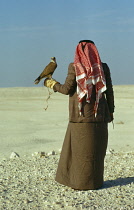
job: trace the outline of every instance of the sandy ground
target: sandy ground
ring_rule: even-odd
[[[35,152],[42,151],[48,152],[53,150],[58,151],[62,146],[68,122],[68,96],[57,93],[55,93],[51,90],[52,93],[48,102],[48,106],[47,110],[43,109],[47,106],[46,100],[48,96],[48,91],[46,87],[40,87],[24,88],[18,87],[20,88],[0,88],[0,158],[9,157],[12,151],[17,152],[21,156],[26,155],[30,155]],[[114,130],[111,122],[109,125],[109,140],[108,149],[113,149],[117,151],[132,151],[134,148],[134,119],[133,121],[134,113],[134,85],[127,86],[114,86],[115,98],[115,103],[114,126]]]

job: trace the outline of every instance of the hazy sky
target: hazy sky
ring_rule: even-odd
[[[82,39],[90,39],[94,41],[100,54],[101,60],[110,66],[113,84],[134,84],[134,0],[117,0],[113,1],[109,0],[42,0],[0,0],[0,87],[36,86],[33,83],[36,78],[50,61],[50,57],[55,56],[57,59],[58,67],[52,77],[56,79],[60,82],[63,83],[66,77],[69,63],[73,62],[75,49],[78,42]],[[44,81],[42,81],[38,86],[42,86]]]

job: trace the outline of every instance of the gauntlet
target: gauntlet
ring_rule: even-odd
[[[44,80],[44,86],[45,86],[52,89],[55,84],[59,82],[55,81],[57,80],[49,79],[48,78]]]

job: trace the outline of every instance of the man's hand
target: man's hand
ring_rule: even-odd
[[[49,79],[48,78],[44,80],[44,86],[45,86],[52,89],[55,84],[59,82],[55,81],[57,80]]]

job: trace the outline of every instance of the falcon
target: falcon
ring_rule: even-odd
[[[54,72],[57,67],[56,58],[55,57],[51,57],[51,60],[49,64],[47,65],[39,76],[34,82],[36,84],[38,84],[39,83],[41,79],[46,78],[50,78],[51,79]]]

